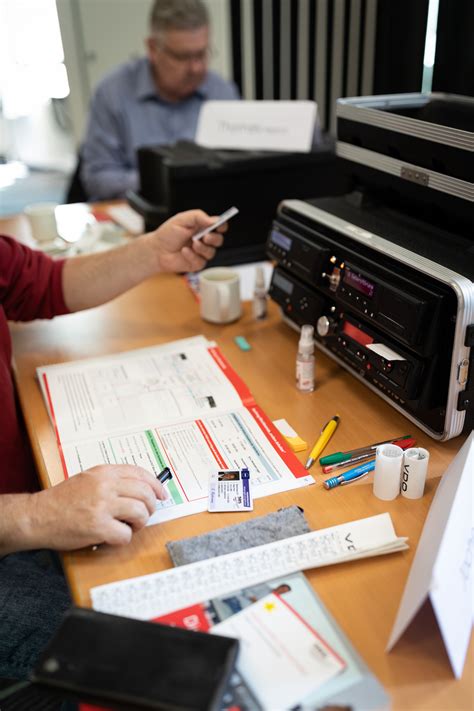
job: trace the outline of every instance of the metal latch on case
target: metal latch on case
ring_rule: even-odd
[[[465,357],[458,365],[457,380],[460,385],[465,385],[467,381],[468,377],[469,365],[469,360]]]

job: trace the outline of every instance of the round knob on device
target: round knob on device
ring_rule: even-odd
[[[317,332],[319,336],[324,337],[334,333],[336,327],[336,323],[334,319],[325,315],[323,315],[318,319],[317,324]]]

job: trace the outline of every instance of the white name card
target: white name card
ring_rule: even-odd
[[[271,150],[293,152],[309,152],[311,149],[317,114],[317,104],[311,101],[206,101],[200,111],[196,136],[196,143],[205,147],[254,150]]]

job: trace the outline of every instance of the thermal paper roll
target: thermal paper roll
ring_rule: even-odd
[[[402,495],[411,499],[417,499],[423,496],[429,461],[429,454],[428,450],[417,447],[407,449],[404,453],[404,459],[402,468],[401,491]]]
[[[403,461],[403,451],[399,446],[391,444],[385,444],[377,447],[376,451],[375,472],[374,477],[373,492],[376,497],[383,500],[391,500],[396,498],[400,491],[401,473]]]

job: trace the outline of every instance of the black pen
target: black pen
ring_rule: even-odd
[[[155,477],[163,484],[170,479],[172,479],[172,473],[169,467],[166,467]]]

